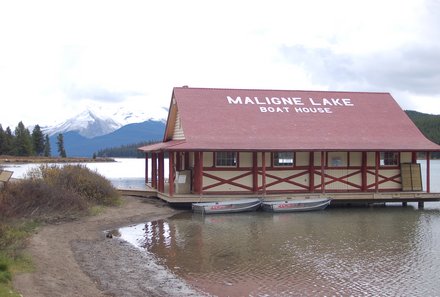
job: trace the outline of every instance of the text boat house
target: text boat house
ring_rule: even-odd
[[[439,193],[430,193],[430,152],[440,151],[440,146],[426,139],[395,101],[389,93],[265,90],[191,88],[182,87],[173,90],[163,142],[139,148],[151,159],[151,166],[146,166],[146,181],[151,188],[156,189],[159,197],[171,202],[187,202],[255,196],[270,198],[280,196],[286,197],[321,195],[325,194],[335,199],[348,200],[421,201],[440,199]],[[421,151],[427,155],[426,185],[424,190],[422,186],[420,165],[416,158]],[[169,179],[165,177],[165,157],[168,161]]]

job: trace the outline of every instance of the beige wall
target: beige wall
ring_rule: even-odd
[[[272,159],[270,151],[265,153],[266,163],[266,173],[274,177],[266,176],[267,191],[301,191],[308,192],[308,187],[310,183],[310,177],[306,169],[299,169],[298,167],[305,167],[309,166],[310,152],[295,152],[295,167],[291,169],[272,167]],[[352,174],[352,176],[347,177],[343,180],[358,186],[348,185],[344,182],[338,181],[328,177],[325,178],[325,182],[335,181],[326,186],[326,190],[331,191],[340,191],[355,190],[359,191],[362,181],[362,175],[359,171],[362,164],[362,152],[330,152],[323,157],[328,157],[328,161],[325,161],[326,166],[325,173],[335,178],[340,178]],[[203,156],[204,168],[213,168],[206,172],[221,179],[226,180],[233,178],[242,174],[248,173],[248,175],[232,182],[251,188],[253,187],[253,180],[251,169],[253,166],[253,152],[239,152],[239,168],[222,168],[222,170],[215,170],[213,152],[205,152]],[[367,165],[369,168],[367,174],[367,185],[375,184],[376,179],[374,173],[376,169],[376,152],[367,152]],[[206,190],[204,192],[249,192],[249,190],[241,187],[225,183]],[[318,187],[321,183],[321,152],[314,152],[314,164],[316,171],[314,175],[314,185]],[[395,168],[379,167],[379,182],[384,180],[383,176],[387,178],[399,175],[401,169]],[[400,177],[397,177],[392,180],[381,183],[378,188],[380,190],[399,190],[402,186],[395,181],[400,181]],[[203,179],[203,187],[219,184],[218,180],[204,176]],[[408,152],[403,152],[400,156],[401,163],[411,162],[412,153]],[[257,152],[257,162],[260,172],[262,165],[262,152]],[[279,182],[279,179],[284,179],[296,174],[300,175],[288,180],[303,186],[295,185],[285,181]],[[190,165],[194,165],[194,154],[190,152]],[[262,183],[262,176],[258,173],[258,186],[261,187]],[[348,163],[352,167],[357,168],[347,168]],[[369,190],[374,190],[374,188],[369,188]]]
[[[248,168],[253,166],[253,154],[250,152],[240,152],[239,155],[239,163],[240,167],[246,167]]]

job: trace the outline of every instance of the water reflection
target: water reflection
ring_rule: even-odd
[[[218,216],[202,216],[189,213],[180,214],[167,219],[121,229],[121,237],[155,255],[161,263],[197,287],[219,296],[302,296],[331,295],[338,296],[357,295],[405,296],[416,295],[440,295],[440,285],[437,281],[437,275],[440,271],[440,255],[439,246],[440,214],[438,210],[420,210],[409,207],[387,207],[383,208],[339,209],[335,208],[320,212],[297,214],[273,214],[261,212]]]

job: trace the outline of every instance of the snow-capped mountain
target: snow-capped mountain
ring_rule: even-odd
[[[110,117],[102,115],[99,115],[94,111],[88,109],[73,117],[64,122],[51,127],[42,128],[43,132],[51,136],[56,134],[69,132],[72,131],[77,131],[81,135],[87,138],[93,138],[99,136],[108,134],[118,129],[124,125],[124,124],[114,120]]]

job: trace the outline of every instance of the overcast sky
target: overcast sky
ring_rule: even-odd
[[[390,92],[402,108],[440,115],[440,0],[379,0],[357,1],[350,0],[264,1],[190,1],[108,1],[23,1],[17,0],[0,2],[0,124],[14,128],[21,119],[25,125],[38,124],[43,126],[66,120],[90,106],[119,107],[124,106],[145,111],[154,118],[165,118],[173,86],[309,90],[360,91]]]

